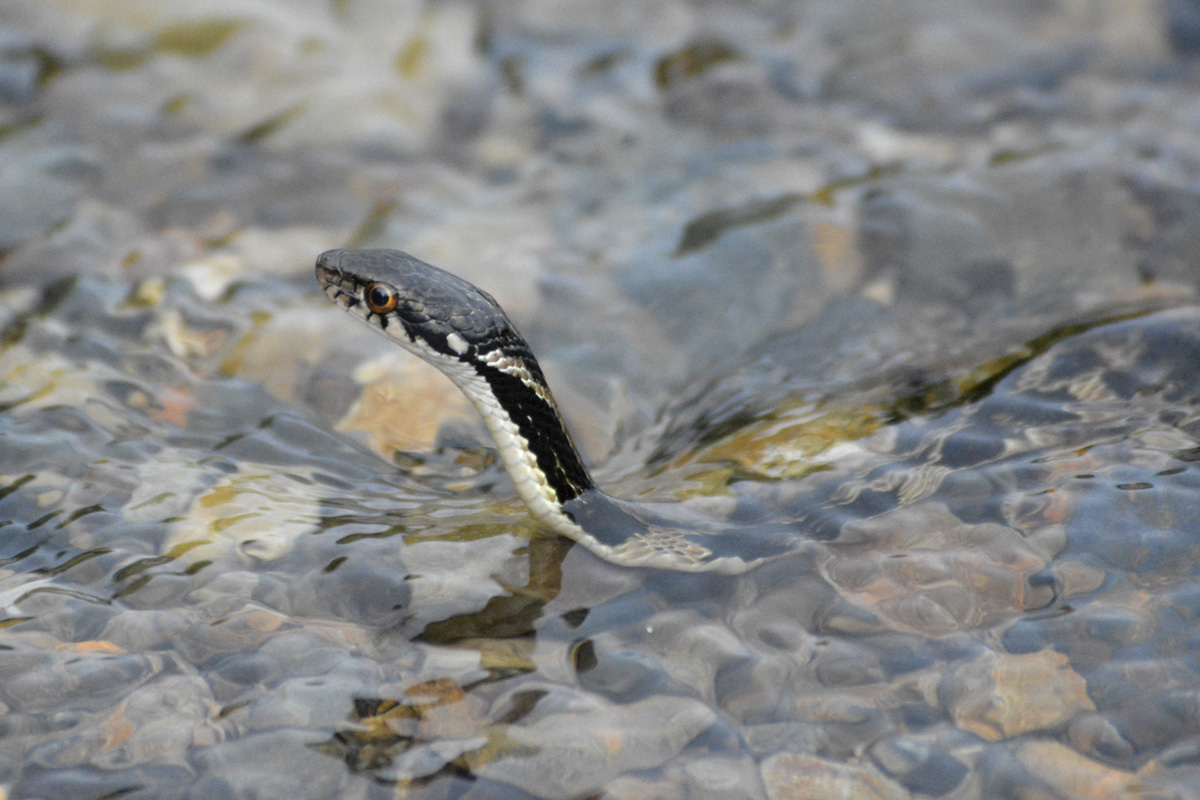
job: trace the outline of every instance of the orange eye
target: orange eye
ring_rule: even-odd
[[[367,287],[365,297],[368,307],[377,314],[384,314],[390,312],[396,307],[398,299],[396,292],[392,287],[378,283],[373,283]]]

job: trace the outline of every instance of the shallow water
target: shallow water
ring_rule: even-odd
[[[0,12],[0,797],[828,798],[1199,797],[1200,659],[1196,465],[1200,451],[1200,306],[1196,306],[1200,103],[1195,94],[1198,21],[1185,4],[869,4],[263,2],[259,5],[59,1]],[[531,524],[468,406],[447,381],[331,307],[311,279],[316,253],[341,245],[403,247],[492,291],[530,340],[599,482],[621,498],[688,503],[690,513],[796,536],[797,552],[740,577],[676,574],[612,566]]]

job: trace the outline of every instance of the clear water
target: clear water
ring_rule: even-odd
[[[1200,588],[1196,526],[1200,331],[1194,263],[1200,145],[1193,83],[1194,22],[1183,10],[926,4],[402,4],[361,2],[239,5],[46,3],[0,12],[0,588],[0,797],[40,797],[1054,797],[1195,797]],[[793,530],[797,554],[736,578],[617,568],[532,526],[465,403],[445,380],[331,307],[311,280],[315,254],[342,244],[403,247],[492,291],[532,342],[599,481],[622,498],[689,503],[699,515]]]

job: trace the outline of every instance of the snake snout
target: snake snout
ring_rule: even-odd
[[[317,281],[323,288],[340,282],[341,276],[341,271],[339,267],[341,250],[331,250],[323,253],[317,258],[315,272]]]

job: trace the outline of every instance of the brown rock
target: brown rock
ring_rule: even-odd
[[[764,760],[760,768],[769,800],[906,800],[911,794],[869,765],[857,765],[829,761],[813,756],[791,753],[779,753]]]
[[[1083,711],[1094,711],[1095,707],[1087,693],[1086,681],[1069,666],[1066,656],[1047,650],[1026,655],[989,653],[956,669],[943,686],[942,695],[953,718],[959,727],[992,741],[1011,737],[1034,731],[1058,728]]]

